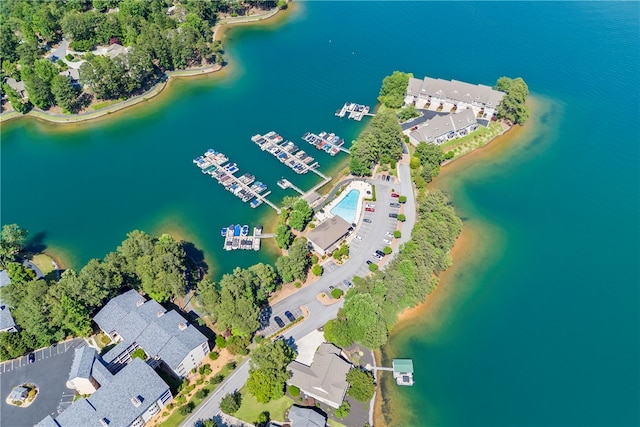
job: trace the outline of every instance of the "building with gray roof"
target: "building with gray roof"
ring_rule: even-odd
[[[439,145],[449,140],[464,136],[476,129],[479,126],[474,113],[471,109],[466,109],[458,113],[435,116],[431,119],[427,121],[416,130],[409,133],[410,141],[412,144],[416,145],[420,142],[434,143]]]
[[[409,80],[406,93],[407,99],[415,102],[419,99],[433,103],[440,103],[449,102],[454,104],[461,108],[465,108],[468,106],[473,106],[490,109],[493,111],[497,108],[506,93],[495,90],[488,86],[480,84],[476,85],[455,80],[450,81],[426,77],[422,80],[411,77]]]
[[[18,328],[15,322],[7,305],[0,299],[0,332],[18,332]],[[0,288],[9,285],[11,281],[6,270],[0,270]]]
[[[92,374],[95,358],[96,360],[96,351],[94,348],[87,346],[81,346],[83,347],[76,348],[71,368],[67,385],[69,388],[73,388],[80,394],[90,394],[96,391],[102,382],[96,381]]]
[[[102,384],[93,394],[86,398],[80,398],[55,418],[48,416],[35,426],[37,427],[72,427],[85,426],[124,427],[142,427],[171,400],[172,396],[168,386],[146,362],[136,358],[116,374],[106,384]],[[95,359],[94,366],[100,365],[100,361]]]
[[[340,216],[333,216],[317,225],[316,227],[307,234],[307,238],[312,245],[315,251],[323,255],[331,251],[338,246],[339,242],[352,230],[352,225],[350,224]]]
[[[351,363],[342,358],[340,349],[329,343],[323,343],[318,347],[312,363],[310,367],[295,361],[290,363],[287,368],[292,375],[287,383],[297,386],[308,395],[334,408],[338,408],[342,402],[348,388],[348,383],[346,380],[346,376],[351,367]]]
[[[291,424],[291,427],[326,427],[326,416],[324,416],[310,407],[302,407],[293,405],[289,411],[288,418]]]
[[[182,378],[199,365],[202,360],[209,352],[208,339],[174,310],[166,311],[160,304],[153,300],[147,300],[135,291],[131,290],[112,299],[95,315],[94,320],[98,326],[118,344],[103,356],[111,372],[116,372],[131,360],[131,353],[140,347],[149,358],[159,363],[163,363],[177,376]]]
[[[13,78],[9,77],[5,78],[4,82],[10,87],[17,92],[18,96],[19,96],[23,99],[27,99],[28,98],[28,94],[26,90],[25,85],[23,81],[17,81]]]

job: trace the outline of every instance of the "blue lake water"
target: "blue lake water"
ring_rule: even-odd
[[[344,197],[335,207],[330,210],[331,214],[336,215],[341,217],[349,223],[354,223],[357,210],[357,206],[359,198],[359,190],[353,189],[347,193]]]

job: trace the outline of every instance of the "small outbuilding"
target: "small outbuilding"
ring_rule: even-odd
[[[338,247],[340,241],[342,241],[352,230],[352,225],[350,224],[340,216],[334,216],[322,222],[307,234],[307,238],[312,245],[314,250],[320,254],[325,255]]]

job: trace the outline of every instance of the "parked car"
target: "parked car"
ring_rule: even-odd
[[[394,237],[393,233],[391,232],[386,232],[386,236],[390,237]]]
[[[295,316],[289,311],[287,311],[284,313],[286,317],[287,317],[290,322],[292,322],[296,320]]]
[[[365,211],[370,212],[375,212],[375,209],[371,207],[367,207],[366,206]]]
[[[390,203],[390,207],[395,208],[400,208],[400,204],[398,203]]]
[[[397,218],[398,214],[396,213],[389,213],[389,217],[392,218]]]
[[[359,240],[362,240],[362,237],[360,235],[356,235],[355,238]]]
[[[373,264],[372,263],[372,261],[368,260],[366,261],[367,265]]]
[[[35,362],[35,355],[34,353],[30,353],[28,356],[28,363],[30,364]]]
[[[386,176],[386,181],[390,181],[391,176],[389,175]]]
[[[274,319],[274,320],[279,327],[282,328],[286,325],[285,324],[283,320],[279,317],[277,315]]]
[[[385,255],[385,253],[384,252],[380,250],[376,250],[375,253],[381,257],[384,257]]]
[[[383,243],[387,244],[391,244],[392,242],[391,240],[387,239],[383,239]]]
[[[344,284],[349,288],[353,287],[353,283],[351,281],[347,280],[343,280],[343,284]]]
[[[372,220],[368,218],[365,218],[364,217],[363,222],[368,223],[372,223]]]
[[[391,193],[391,197],[394,198],[399,198],[400,196],[399,194],[395,193]]]
[[[329,288],[330,291],[332,291],[336,288],[332,285],[330,285]]]
[[[370,203],[366,203],[365,206],[366,207],[368,207],[375,208],[375,204]]]

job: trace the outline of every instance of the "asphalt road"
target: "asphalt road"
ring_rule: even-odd
[[[48,415],[56,416],[63,410],[72,403],[75,392],[66,388],[66,384],[73,360],[75,347],[86,344],[83,339],[74,339],[47,348],[34,351],[36,361],[30,365],[27,361],[27,356],[5,362],[0,365],[0,389],[2,393],[0,404],[0,425],[9,427],[31,427]],[[21,408],[7,404],[5,400],[12,388],[23,383],[32,383],[39,387],[39,394],[36,399],[29,407]]]
[[[399,245],[408,241],[416,219],[416,207],[409,165],[405,163],[398,164],[400,182],[386,181],[379,179],[369,179],[368,181],[376,185],[376,192],[375,213],[363,212],[363,217],[371,219],[371,224],[360,222],[354,233],[362,237],[362,240],[354,239],[350,246],[350,259],[339,268],[325,274],[315,282],[305,287],[271,307],[271,314],[269,328],[278,328],[272,320],[277,315],[287,322],[284,311],[298,311],[303,304],[309,311],[308,318],[284,332],[283,337],[293,343],[322,326],[330,319],[335,318],[343,304],[344,298],[334,304],[326,306],[320,303],[315,296],[322,292],[327,292],[330,285],[346,288],[341,282],[346,279],[351,280],[355,275],[364,276],[369,273],[367,260],[376,261],[371,253],[387,245],[382,242],[386,237],[386,232],[396,228],[397,220],[388,217],[389,212],[398,212],[398,209],[390,207],[390,203],[398,200],[390,196],[392,188],[398,193],[408,197],[403,209],[406,219],[402,227],[403,233],[392,255],[386,257],[378,264],[383,266],[394,256]],[[248,378],[249,368],[248,360],[238,366],[234,371],[180,426],[194,426],[198,421],[214,417],[220,410],[219,404],[222,397],[242,388]]]

